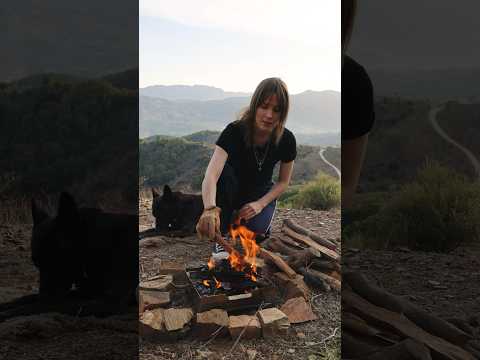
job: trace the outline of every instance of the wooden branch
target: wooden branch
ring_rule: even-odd
[[[316,276],[308,271],[304,268],[303,267],[298,269],[299,272],[303,275],[304,279],[304,281],[310,285],[310,286],[318,288],[323,291],[328,292],[332,289],[331,288],[323,279]]]
[[[429,348],[442,355],[447,359],[458,360],[475,360],[475,357],[470,353],[442,338],[432,335],[420,327],[404,316],[386,309],[377,306],[367,301],[355,293],[345,289],[342,292],[342,300],[351,307],[366,317],[390,326],[405,336],[415,340],[428,346]]]
[[[282,229],[282,231],[293,239],[300,242],[305,244],[320,252],[324,256],[334,261],[339,261],[340,257],[335,251],[328,248],[317,243],[308,237],[297,233],[285,226]]]
[[[313,258],[310,263],[310,267],[320,271],[335,271],[340,273],[341,272],[341,268],[340,263],[327,260]]]
[[[268,260],[272,262],[288,276],[291,278],[293,278],[297,275],[295,271],[279,256],[265,249],[260,247],[259,256],[260,257],[264,259]]]
[[[330,249],[336,251],[337,249],[337,245],[328,240],[324,239],[323,239],[319,236],[313,232],[301,226],[294,221],[290,219],[286,219],[285,221],[284,219],[284,224],[292,230],[302,235],[304,235],[310,238],[319,244]]]

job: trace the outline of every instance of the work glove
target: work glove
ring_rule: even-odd
[[[214,240],[216,234],[220,234],[220,215],[221,209],[218,207],[211,207],[204,210],[196,226],[197,236],[202,240]]]

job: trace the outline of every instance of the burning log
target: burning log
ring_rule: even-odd
[[[321,245],[314,241],[310,237],[300,234],[299,234],[292,230],[288,227],[285,226],[281,229],[284,233],[293,239],[315,249],[327,258],[337,262],[340,260],[340,256],[333,250]]]
[[[323,239],[319,236],[311,231],[301,226],[294,221],[290,219],[286,219],[285,221],[284,219],[284,226],[286,226],[290,229],[297,233],[305,236],[308,237],[313,240],[317,243],[331,250],[337,251],[337,246],[333,243],[328,240],[324,239]]]

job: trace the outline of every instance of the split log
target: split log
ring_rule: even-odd
[[[353,335],[347,331],[342,330],[341,342],[342,354],[342,359],[352,359],[356,357],[363,356],[374,352],[378,350],[378,347],[368,343],[360,341],[357,336]]]
[[[339,263],[321,259],[313,258],[310,263],[310,267],[320,271],[336,271],[340,273],[341,271],[341,267]]]
[[[407,339],[397,344],[390,346],[356,359],[361,360],[386,360],[384,359],[393,360],[432,360],[432,358],[429,349],[423,344],[418,342],[411,339]]]
[[[291,278],[295,278],[296,274],[297,275],[295,271],[279,256],[261,247],[258,256],[259,254],[259,257],[272,262],[281,270],[287,275]]]
[[[339,261],[340,257],[335,251],[317,243],[308,237],[304,235],[299,234],[295,232],[288,227],[283,226],[282,231],[293,239],[313,248],[318,251],[324,256],[334,261]]]
[[[277,238],[287,245],[296,248],[300,250],[305,248],[306,246],[303,244],[297,242],[290,238],[290,237],[282,235],[283,234],[277,234],[276,237]]]
[[[345,289],[342,292],[342,300],[352,308],[353,308],[367,318],[371,318],[379,322],[392,327],[403,335],[426,345],[432,350],[442,355],[447,359],[458,360],[475,360],[475,357],[460,347],[451,343],[444,339],[431,334],[426,331],[404,316],[386,309],[377,306],[369,302],[353,292]]]
[[[337,250],[337,246],[333,243],[328,240],[322,238],[313,232],[301,226],[294,221],[290,219],[286,219],[285,221],[284,219],[284,225],[285,225],[297,233],[308,237],[316,242],[321,245],[335,251]]]
[[[318,288],[323,291],[328,293],[331,289],[331,288],[324,280],[316,276],[311,273],[305,268],[301,267],[298,271],[303,275],[304,279],[304,281],[310,285],[310,286]]]
[[[434,335],[444,339],[458,346],[463,347],[467,341],[472,339],[471,336],[448,322],[432,315],[422,309],[407,301],[391,294],[369,282],[361,273],[349,272],[343,274],[345,280],[352,288],[354,292],[358,294],[367,301],[375,305],[400,314],[403,314],[417,325]]]
[[[333,277],[330,276],[321,272],[311,269],[310,268],[307,272],[323,280],[332,288],[339,292],[341,291],[341,282]]]
[[[395,334],[386,332],[368,324],[365,320],[358,316],[349,312],[342,310],[342,327],[358,334],[366,336],[376,337],[387,342],[387,343],[394,344],[400,341],[402,339]]]

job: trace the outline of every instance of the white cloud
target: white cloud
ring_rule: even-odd
[[[297,1],[289,0],[244,0],[240,1],[224,0],[140,0],[140,16],[156,17],[167,19],[187,25],[199,27],[224,29],[228,31],[265,35],[277,38],[284,38],[323,48],[338,47],[340,36],[340,0],[301,0]]]

